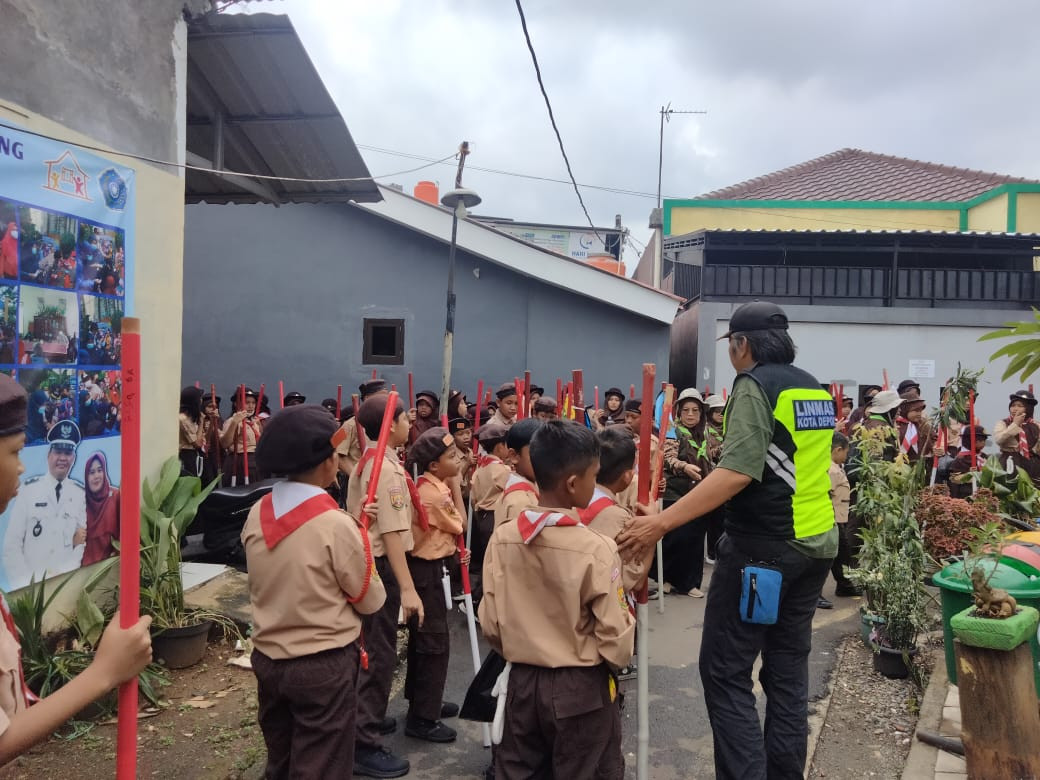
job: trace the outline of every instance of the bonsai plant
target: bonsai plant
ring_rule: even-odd
[[[941,565],[954,558],[960,557],[976,538],[975,531],[992,523],[1002,524],[999,516],[997,498],[988,490],[981,487],[971,501],[951,498],[943,485],[922,490],[919,495],[916,513],[916,518],[922,530],[925,550],[932,560]]]
[[[172,668],[182,668],[198,662],[204,655],[209,633],[214,623],[221,625],[226,635],[237,633],[233,623],[223,616],[208,610],[188,608],[185,603],[181,572],[181,539],[201,504],[217,484],[215,480],[203,489],[199,477],[181,476],[179,458],[172,457],[163,464],[157,486],[153,487],[146,478],[142,486],[140,599],[142,612],[153,617],[153,645],[155,656]]]

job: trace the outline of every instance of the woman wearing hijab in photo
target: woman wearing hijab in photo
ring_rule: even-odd
[[[105,559],[116,553],[111,541],[119,537],[119,490],[111,486],[107,468],[107,461],[104,454],[98,450],[87,459],[84,472],[86,489],[86,541],[81,565],[86,566]]]

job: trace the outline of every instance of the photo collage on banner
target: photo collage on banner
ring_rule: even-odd
[[[122,319],[129,309],[133,255],[133,171],[77,147],[0,126],[0,371],[19,381],[28,395],[28,422],[22,460],[26,468],[18,494],[0,517],[0,588],[7,591],[114,556],[119,532]]]

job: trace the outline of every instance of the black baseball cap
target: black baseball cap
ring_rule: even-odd
[[[729,330],[717,340],[727,339],[735,333],[766,330],[788,330],[789,325],[787,317],[782,308],[776,304],[768,301],[755,301],[741,305],[730,315]]]

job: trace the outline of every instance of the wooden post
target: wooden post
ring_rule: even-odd
[[[1027,642],[1008,652],[974,647],[955,640],[962,724],[962,733],[969,780],[1014,780],[1027,777],[1040,777],[1040,714],[1032,669],[1032,654]]]

